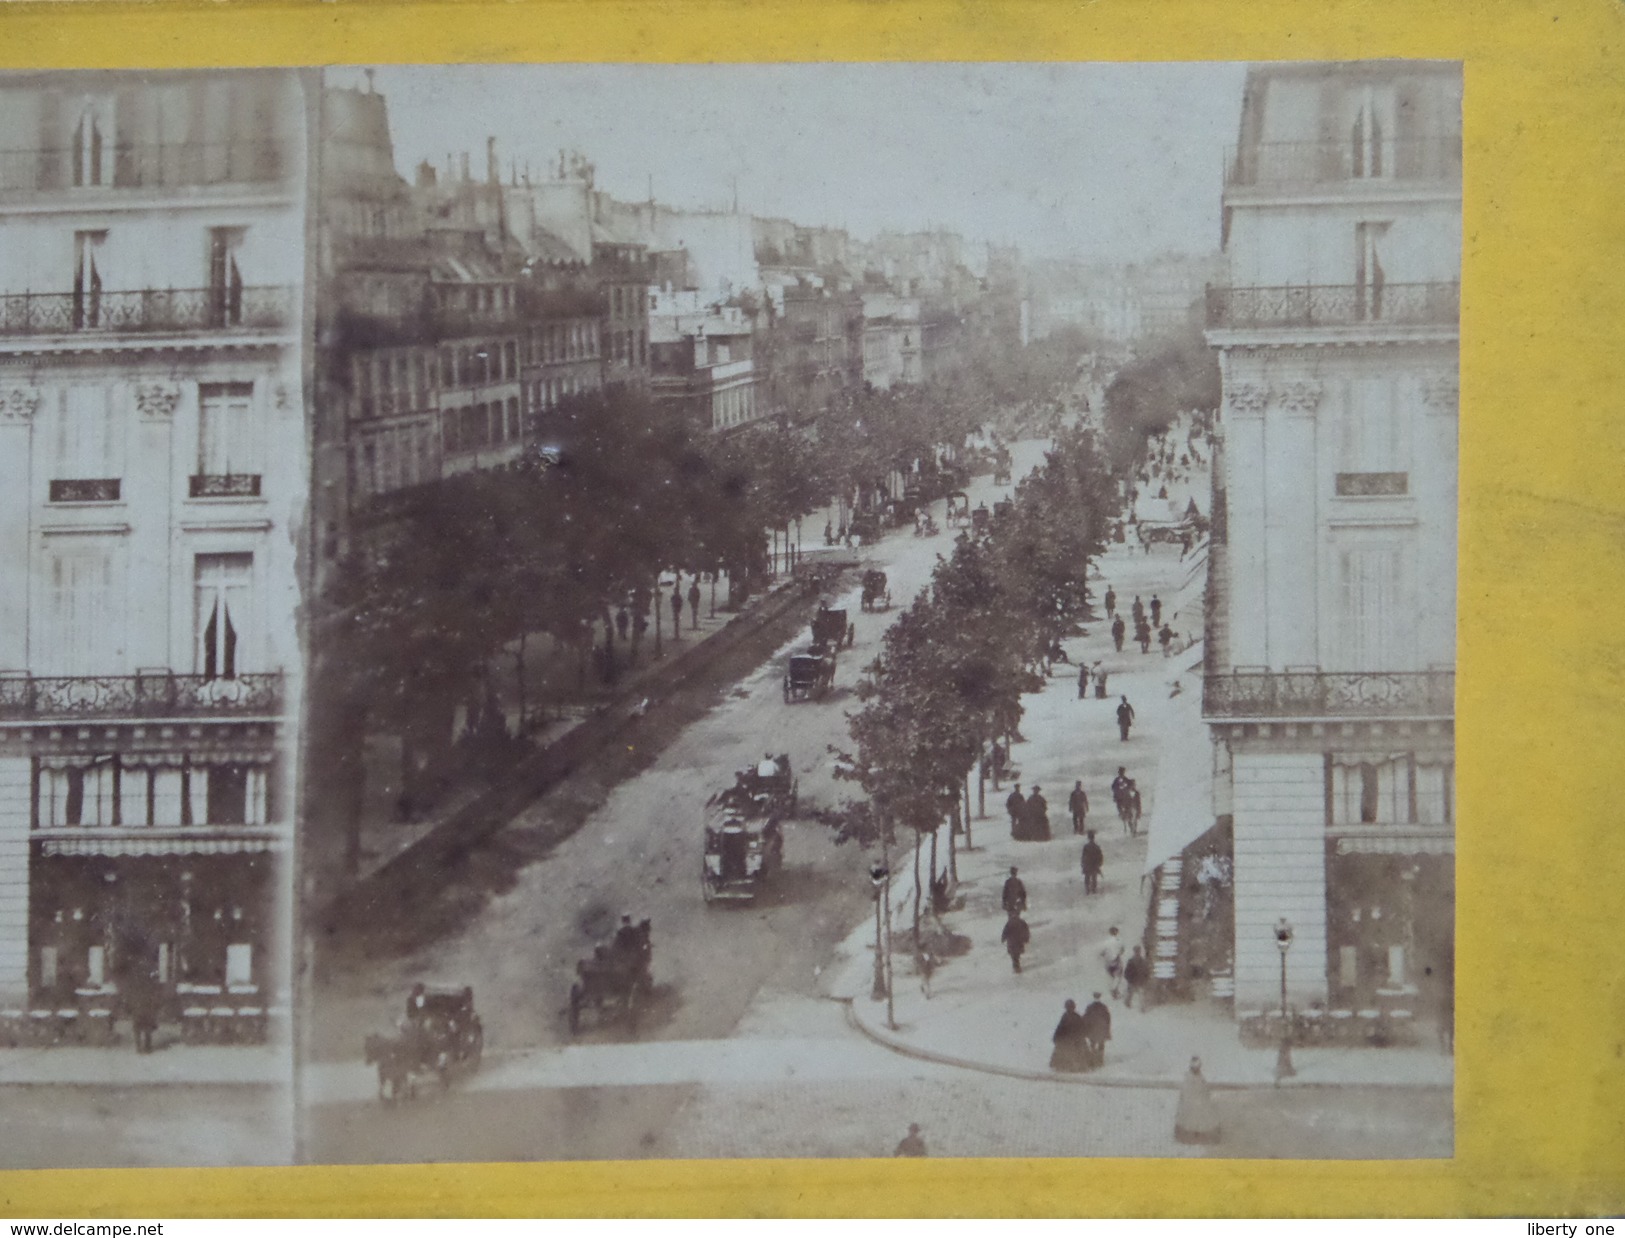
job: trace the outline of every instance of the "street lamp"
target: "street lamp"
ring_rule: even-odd
[[[1288,1011],[1287,984],[1287,956],[1293,942],[1293,929],[1286,917],[1281,917],[1273,929],[1280,959],[1282,1029],[1274,1075],[1276,1083],[1297,1073],[1292,1063],[1291,1048],[1291,1027]]]

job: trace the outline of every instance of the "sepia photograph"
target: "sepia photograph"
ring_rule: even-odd
[[[292,1158],[292,785],[302,653],[298,634],[300,537],[308,495],[305,417],[306,92],[295,72],[0,74],[0,1168],[287,1163]]]
[[[5,348],[27,386],[7,396],[6,423],[35,467],[6,537],[38,600],[16,619],[6,956],[26,1034],[65,1042],[91,966],[57,916],[116,888],[122,818],[87,815],[122,727],[160,744],[113,803],[196,804],[234,840],[257,829],[256,782],[247,738],[214,756],[208,714],[142,715],[141,664],[169,659],[165,691],[207,696],[250,649],[219,617],[289,553],[270,479],[308,477],[298,544],[304,648],[296,832],[297,1159],[318,1163],[892,1156],[1438,1158],[1454,1152],[1454,726],[1462,67],[1457,62],[1399,61],[1234,64],[473,65],[328,69],[305,81],[304,164],[277,172],[307,184],[306,436],[282,427],[273,285],[299,279],[251,266],[246,207],[197,227],[195,293],[151,292],[181,275],[114,265],[123,216],[106,223],[84,177],[143,166],[91,87],[55,111],[13,86],[9,144],[26,149],[53,116],[65,150],[7,166]],[[106,545],[102,582],[144,527],[122,508],[114,463],[63,463],[87,375],[120,393],[162,376],[180,389],[171,433],[117,393],[101,406],[127,452],[169,451],[128,488],[186,474],[127,609],[77,600],[68,547]],[[206,105],[144,226],[175,229],[203,195],[179,168],[212,168],[209,133],[240,113]],[[52,675],[116,670],[129,704],[57,716]],[[205,870],[185,853],[152,905],[184,927]],[[239,407],[252,464],[220,463],[204,408]],[[132,627],[100,661],[57,650],[129,613]],[[266,981],[228,945],[210,997]],[[236,876],[209,871],[210,908],[228,905]],[[163,791],[164,761],[191,769],[188,793]],[[195,806],[166,836],[205,839]],[[167,621],[148,600],[168,574]],[[247,124],[284,124],[268,101]]]

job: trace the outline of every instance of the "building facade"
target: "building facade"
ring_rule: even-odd
[[[1279,1003],[1282,961],[1274,929],[1284,917],[1295,933],[1285,964],[1290,1001],[1308,1007],[1426,1009],[1453,972],[1453,691],[1456,540],[1458,296],[1461,226],[1459,65],[1376,63],[1255,68],[1247,78],[1239,144],[1228,161],[1223,210],[1228,281],[1207,290],[1207,338],[1219,354],[1224,382],[1222,467],[1217,471],[1204,712],[1215,744],[1216,809],[1234,818],[1236,1009],[1241,1012]]]
[[[260,1012],[288,982],[280,926],[290,811],[288,753],[298,694],[294,539],[306,491],[303,324],[306,83],[292,71],[6,77],[0,86],[0,468],[0,1007],[105,1010],[121,985],[154,979],[172,997],[189,985],[235,995]]]

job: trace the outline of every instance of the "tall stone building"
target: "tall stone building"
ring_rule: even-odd
[[[1223,213],[1228,282],[1207,292],[1207,339],[1220,354],[1224,382],[1222,468],[1217,472],[1204,713],[1215,744],[1217,811],[1234,815],[1236,1008],[1251,1011],[1279,1003],[1282,965],[1274,928],[1285,917],[1296,935],[1285,959],[1290,1001],[1332,1008],[1425,1010],[1450,975],[1453,944],[1453,687],[1456,544],[1458,291],[1461,233],[1459,65],[1367,61],[1336,66],[1256,67],[1247,78],[1239,140],[1228,164]]]
[[[152,977],[184,1008],[189,985],[221,996],[202,1004],[262,1017],[288,979],[280,929],[291,802],[286,754],[297,702],[295,534],[307,490],[302,349],[306,143],[303,80],[291,70],[201,73],[10,76],[0,79],[0,700],[0,1009],[50,1009],[61,1022],[105,1013],[129,977]]]

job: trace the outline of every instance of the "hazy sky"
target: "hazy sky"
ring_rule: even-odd
[[[476,175],[484,175],[486,135],[497,136],[506,179],[510,158],[540,170],[563,148],[579,150],[597,165],[597,185],[621,198],[655,197],[676,206],[725,206],[735,194],[745,212],[846,227],[864,238],[883,228],[949,227],[971,238],[1018,244],[1030,256],[1066,254],[1125,262],[1165,251],[1217,250],[1223,147],[1235,143],[1244,66],[1233,64],[818,64],[810,65],[594,65],[387,67],[377,70],[376,88],[388,96],[398,168],[406,177],[423,157],[443,170],[447,153],[468,151]],[[361,84],[360,70],[336,70],[338,84]]]

